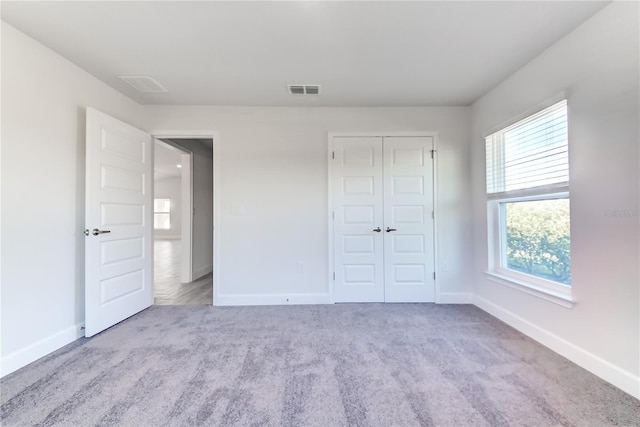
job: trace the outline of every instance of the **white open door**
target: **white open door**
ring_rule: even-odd
[[[150,306],[153,300],[152,273],[153,260],[152,241],[153,224],[152,219],[152,186],[153,174],[152,137],[140,130],[91,108],[87,108],[86,139],[85,282],[85,336],[92,336]]]

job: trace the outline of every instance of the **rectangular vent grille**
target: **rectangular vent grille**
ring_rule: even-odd
[[[289,85],[289,90],[291,94],[298,95],[302,95],[305,93],[304,86],[296,85]]]
[[[149,76],[117,76],[122,80],[128,84],[141,93],[165,93],[169,91],[164,87],[156,80]]]
[[[293,95],[319,95],[320,89],[320,85],[288,85],[289,93]]]

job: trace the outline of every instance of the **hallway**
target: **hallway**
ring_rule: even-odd
[[[154,241],[154,304],[159,305],[211,305],[213,297],[212,286],[212,272],[190,283],[180,283],[180,264],[181,240],[162,240],[158,239]]]

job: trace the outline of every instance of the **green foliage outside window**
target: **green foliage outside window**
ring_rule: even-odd
[[[548,200],[504,203],[506,218],[507,246],[506,244],[507,268],[567,285],[571,284],[570,259],[570,226],[569,199]]]

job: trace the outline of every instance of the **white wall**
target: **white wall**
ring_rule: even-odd
[[[2,323],[1,340],[2,374],[7,373],[81,336],[80,327],[84,320],[84,183],[85,106],[92,106],[132,124],[140,124],[143,116],[141,107],[43,46],[2,22],[2,74],[1,78],[2,112],[1,122],[2,152],[1,176],[2,194],[1,317]]]
[[[193,212],[192,261],[192,281],[211,272],[213,268],[213,163],[212,150],[199,140],[179,139],[173,139],[172,142],[193,153],[192,167],[193,189]]]
[[[474,229],[474,249],[473,274],[475,303],[588,369],[640,398],[640,340],[639,262],[640,256],[639,196],[640,192],[639,123],[639,63],[638,2],[616,3],[607,7],[475,103],[472,110],[472,182]],[[487,280],[483,273],[487,268],[487,238],[483,133],[562,91],[567,91],[569,111],[572,265],[572,290],[577,303],[571,310]],[[628,216],[609,216],[610,212],[623,213]]]
[[[217,304],[252,303],[285,303],[287,298],[292,302],[326,302],[328,293],[327,150],[328,132],[413,131],[439,131],[438,163],[440,235],[439,256],[448,263],[448,272],[442,272],[439,278],[444,301],[471,301],[468,276],[470,253],[468,140],[469,136],[469,107],[404,108],[282,108],[149,106],[152,125],[160,134],[175,131],[218,131],[220,189],[219,224],[221,269],[217,292]],[[296,266],[300,260],[305,263],[305,273],[299,273]]]
[[[181,232],[182,212],[181,205],[182,201],[181,192],[181,177],[165,177],[163,178],[154,180],[154,198],[167,198],[171,200],[171,209],[170,230],[154,230],[154,239],[181,239]]]

